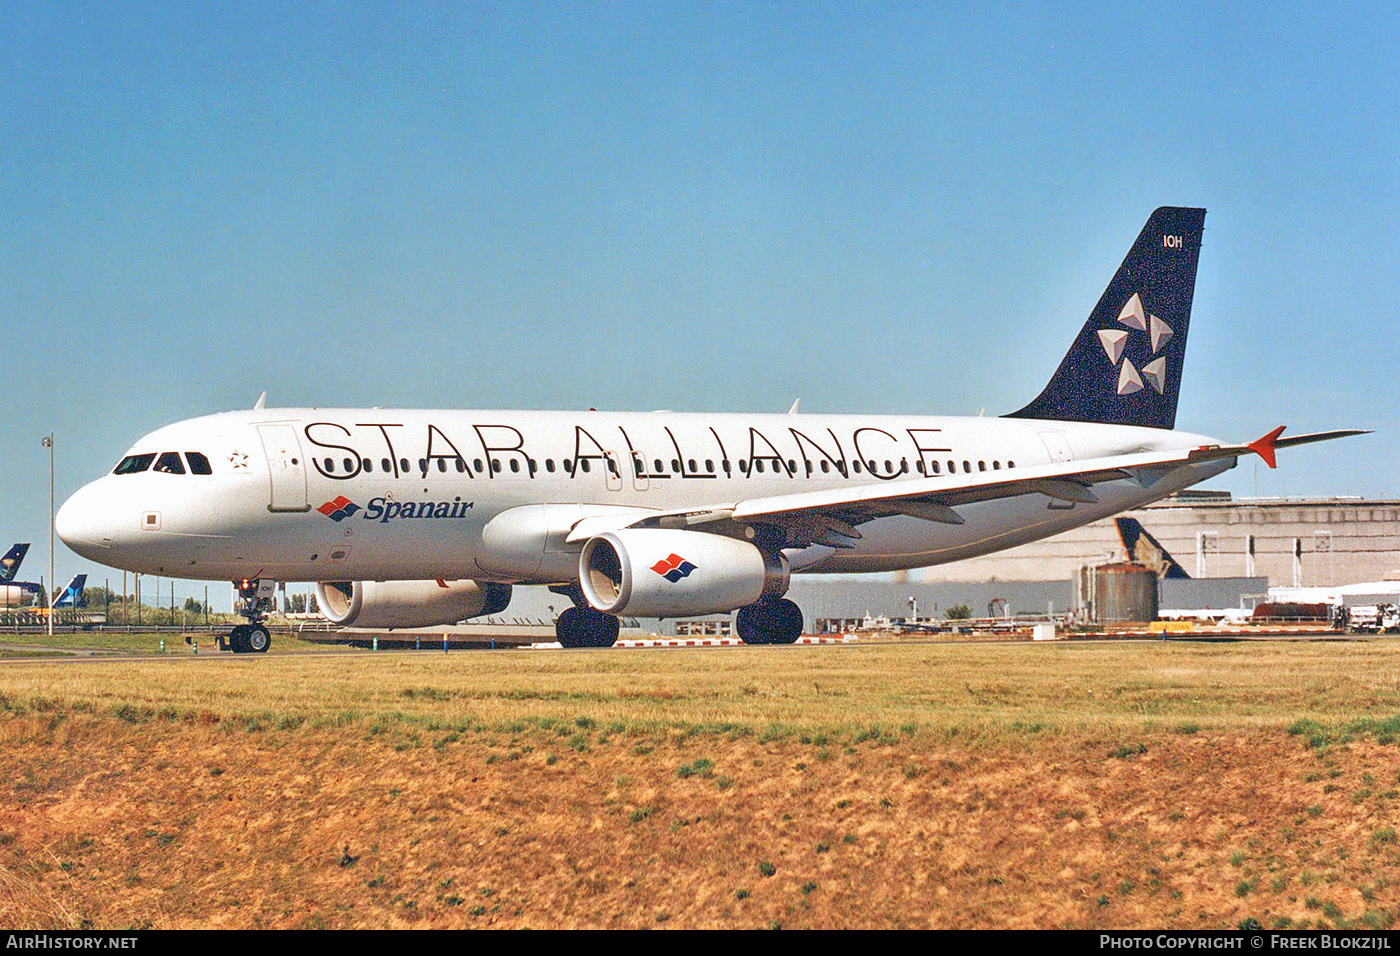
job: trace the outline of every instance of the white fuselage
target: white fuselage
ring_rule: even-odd
[[[511,509],[546,505],[561,529],[582,517],[613,512],[711,507],[750,499],[938,476],[1002,472],[1069,461],[1197,447],[1214,442],[1203,436],[1155,428],[996,418],[836,415],[785,415],[354,409],[264,409],[207,416],[167,426],[140,439],[130,453],[198,452],[210,461],[210,475],[155,471],[106,475],[76,492],[57,515],[59,534],[73,550],[103,564],[132,571],[198,579],[274,578],[285,581],[440,579],[557,583],[579,550],[551,537],[544,561],[512,553],[510,536],[482,532],[493,519]],[[1149,486],[1129,479],[1098,484],[1094,504],[1030,494],[958,507],[962,525],[897,515],[864,523],[855,545],[843,551],[820,545],[786,552],[794,571],[861,572],[914,568],[971,557],[1033,541],[1162,497],[1233,467],[1233,459],[1178,467]]]

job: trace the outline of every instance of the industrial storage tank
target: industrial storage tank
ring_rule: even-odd
[[[1092,569],[1093,585],[1093,617],[1100,624],[1154,621],[1158,615],[1158,576],[1152,568],[1131,561],[1097,566]]]

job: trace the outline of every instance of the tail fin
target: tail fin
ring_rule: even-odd
[[[1047,387],[1032,403],[1005,417],[1137,425],[1171,429],[1174,424],[1205,212],[1196,208],[1161,207],[1152,214]]]
[[[1114,519],[1129,560],[1146,566],[1155,570],[1159,578],[1174,579],[1189,579],[1190,575],[1185,570],[1167,551],[1135,518],[1119,517]]]
[[[78,607],[81,603],[87,574],[77,574],[53,603],[51,608],[72,607]]]
[[[28,543],[16,543],[0,560],[0,584],[7,583],[13,580],[30,546]]]

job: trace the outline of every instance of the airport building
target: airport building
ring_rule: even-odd
[[[1194,578],[1265,577],[1269,587],[1321,587],[1400,578],[1400,501],[1345,498],[1233,500],[1227,492],[1186,491],[1130,513]],[[1125,555],[1114,519],[1109,518],[1045,540],[983,557],[911,572],[922,582],[1068,579],[1082,567],[1120,559]]]

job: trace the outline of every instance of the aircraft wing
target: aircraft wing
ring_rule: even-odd
[[[1352,429],[1281,439],[1282,426],[1254,442],[1240,445],[1207,445],[1192,449],[1146,452],[988,472],[885,481],[822,491],[766,496],[676,511],[644,511],[587,517],[577,523],[566,538],[570,543],[586,540],[600,533],[628,527],[681,527],[721,533],[741,525],[773,524],[787,529],[790,546],[803,547],[813,544],[849,549],[861,536],[857,525],[876,518],[902,514],[946,524],[963,524],[957,506],[1038,493],[1064,501],[1090,504],[1098,502],[1092,486],[1104,482],[1130,479],[1148,488],[1178,467],[1258,453],[1270,467],[1275,467],[1274,449],[1363,433]],[[728,528],[704,526],[728,520]]]

